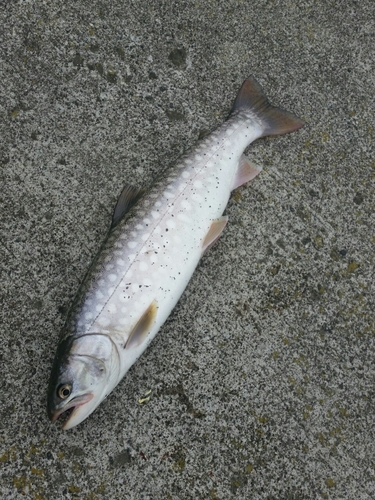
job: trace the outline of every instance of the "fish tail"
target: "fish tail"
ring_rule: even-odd
[[[235,100],[230,116],[241,111],[247,112],[252,118],[256,117],[260,122],[263,127],[263,131],[261,137],[269,135],[280,135],[292,132],[302,127],[304,122],[291,113],[277,107],[272,106],[264,94],[260,86],[252,76],[243,82],[243,84]]]

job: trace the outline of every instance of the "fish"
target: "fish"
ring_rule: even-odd
[[[253,165],[244,154],[244,150],[255,140],[261,137],[290,133],[302,127],[304,122],[291,113],[271,105],[256,80],[251,76],[242,84],[227,120],[209,135],[204,138],[173,167],[169,169],[147,190],[130,185],[125,185],[114,210],[111,227],[104,242],[80,286],[62,330],[52,367],[47,396],[47,413],[52,422],[62,416],[64,430],[71,429],[84,421],[113,390],[150,343],[168,317],[184,291],[202,256],[220,237],[228,221],[228,215],[223,215],[232,191],[257,176],[262,168]]]

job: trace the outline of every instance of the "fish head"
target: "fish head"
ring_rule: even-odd
[[[64,423],[62,428],[66,430],[78,425],[91,414],[116,384],[119,372],[119,359],[116,347],[107,335],[99,334],[88,334],[77,337],[70,336],[60,342],[56,354],[53,365],[48,389],[47,408],[48,415],[51,421],[55,421],[64,413],[71,410],[68,420]]]

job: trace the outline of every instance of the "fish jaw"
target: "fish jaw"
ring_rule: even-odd
[[[74,407],[74,409],[67,421],[66,421],[62,427],[63,430],[68,430],[78,425],[90,415],[97,407],[100,403],[102,399],[97,400],[94,396],[94,394],[92,394],[87,397],[86,401]]]
[[[68,420],[67,420],[63,427],[64,429],[71,419],[78,411],[78,409],[90,402],[94,397],[94,393],[90,393],[74,398],[67,404],[61,408],[54,411],[49,411],[49,417],[52,422],[54,422],[64,413],[72,408],[74,408]]]

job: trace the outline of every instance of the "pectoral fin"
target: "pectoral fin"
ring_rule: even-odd
[[[112,227],[116,226],[120,220],[144,194],[145,190],[127,184],[123,189],[119,197],[116,205],[114,211],[112,221]]]
[[[238,167],[232,188],[232,190],[242,185],[251,180],[259,174],[261,170],[261,167],[256,167],[252,165],[246,156],[243,153],[240,158]]]
[[[226,225],[228,221],[228,216],[224,216],[214,221],[213,221],[207,234],[204,240],[202,245],[203,249],[203,252],[207,251],[217,240],[220,236]]]
[[[158,307],[157,306],[157,302],[155,299],[146,310],[136,324],[132,330],[126,343],[124,347],[126,349],[138,347],[146,338],[153,324],[156,317]]]

